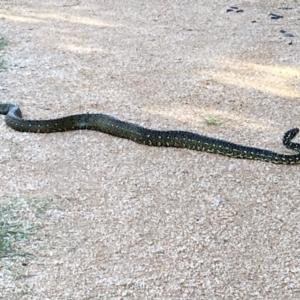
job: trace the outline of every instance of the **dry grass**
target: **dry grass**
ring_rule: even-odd
[[[5,251],[0,270],[0,299],[300,299],[299,267],[300,248],[299,229],[299,167],[280,166],[254,161],[238,160],[211,154],[177,149],[150,148],[96,132],[72,132],[43,135],[15,132],[0,122],[1,230],[0,251]],[[153,128],[185,129],[247,145],[287,152],[281,144],[281,137],[284,131],[298,125],[300,119],[299,100],[299,15],[296,9],[280,11],[278,1],[236,2],[244,13],[226,13],[227,1],[82,1],[78,6],[76,1],[0,1],[0,34],[8,43],[1,53],[7,63],[7,70],[1,73],[0,101],[20,104],[25,116],[32,118],[50,118],[81,112],[103,112]],[[284,19],[270,20],[268,12],[283,14]],[[279,33],[283,29],[294,34],[296,38],[286,38]],[[218,126],[206,124],[209,119],[226,121]],[[294,1],[285,1],[285,6],[295,6]]]

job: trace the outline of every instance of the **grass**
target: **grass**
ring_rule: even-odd
[[[219,119],[215,117],[211,116],[206,116],[204,120],[207,125],[213,125],[217,126],[222,125],[225,121],[226,120]]]
[[[48,211],[58,207],[52,205],[52,200],[45,198],[0,198],[0,289],[0,299],[41,299],[35,288],[28,284],[25,279],[36,275],[27,272],[27,266],[33,261],[39,260],[43,251],[47,237],[39,235],[40,229],[44,226]]]
[[[7,68],[5,62],[5,61],[0,55],[0,72],[6,69]]]
[[[0,58],[0,71],[2,71],[6,69],[6,66],[5,61],[1,55]],[[6,40],[2,37],[0,37],[0,50],[2,50],[7,44]]]
[[[0,37],[0,50],[4,48],[4,46],[8,45],[7,44],[6,40],[2,37]]]
[[[27,254],[13,247],[12,244],[25,237],[28,234],[18,225],[14,225],[7,223],[1,222],[0,227],[0,259],[4,258],[5,257],[22,256],[26,256]]]
[[[36,233],[40,229],[39,218],[41,214],[44,214],[48,207],[48,202],[40,199],[26,199],[28,200],[20,199],[5,199],[3,200],[8,203],[0,205],[0,260],[6,257],[27,256],[32,256],[32,254],[23,251],[19,245],[28,241],[30,237]]]

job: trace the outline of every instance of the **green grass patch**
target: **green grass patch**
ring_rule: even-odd
[[[0,50],[4,48],[4,46],[8,45],[7,44],[6,40],[2,37],[0,37]]]
[[[225,124],[225,120],[220,119],[212,116],[208,116],[204,118],[205,123],[208,125],[213,125],[218,126],[223,124],[224,122]]]
[[[41,259],[41,254],[47,246],[47,238],[39,231],[44,225],[46,220],[52,217],[48,215],[54,210],[56,211],[59,208],[54,204],[52,199],[44,198],[11,198],[5,197],[0,199],[0,283],[0,299],[41,299],[40,295],[32,285],[28,284],[26,279],[36,274],[27,274],[26,266],[37,260]]]
[[[5,61],[1,55],[0,56],[0,71],[2,71],[6,69],[7,67]],[[0,37],[0,50],[2,50],[7,44],[6,40],[2,37]]]
[[[0,72],[6,70],[7,68],[6,64],[4,59],[0,56]]]
[[[0,206],[0,259],[5,257],[26,256],[31,256],[31,253],[25,252],[21,249],[21,245],[25,243],[29,240],[30,236],[34,235],[41,227],[41,216],[45,213],[49,206],[49,202],[39,199],[5,199],[0,202],[7,202]]]

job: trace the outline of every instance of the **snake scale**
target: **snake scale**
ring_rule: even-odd
[[[6,103],[0,104],[0,114],[6,115],[5,120],[6,124],[15,130],[24,132],[45,133],[85,129],[98,131],[118,137],[127,139],[137,143],[152,146],[187,148],[193,150],[215,153],[236,158],[260,160],[278,164],[300,164],[300,143],[292,143],[292,139],[300,132],[298,128],[291,129],[284,134],[282,142],[286,148],[294,150],[297,154],[286,155],[262,149],[240,145],[220,139],[213,138],[186,131],[164,131],[149,129],[136,124],[120,120],[108,115],[102,114],[82,114],[72,115],[60,118],[47,120],[32,120],[22,118],[22,113],[20,109],[17,105]]]

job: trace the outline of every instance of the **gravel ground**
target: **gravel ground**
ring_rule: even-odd
[[[182,149],[148,147],[97,132],[83,131],[48,134],[19,133],[7,127],[1,117],[0,192],[2,237],[5,228],[5,242],[11,239],[12,243],[0,260],[0,299],[300,299],[299,177],[298,166],[275,165],[263,162],[230,158],[212,154]],[[226,0],[180,1],[124,1],[20,1],[0,1],[0,34],[8,43],[1,52],[8,68],[0,74],[0,101],[19,104],[25,116],[33,119],[52,118],[82,112],[101,112],[151,128],[188,130],[246,145],[288,153],[281,143],[283,132],[300,125],[299,90],[300,67],[299,10],[294,1],[285,1],[283,6],[277,1],[236,1],[231,9]],[[12,232],[18,232],[19,238],[12,239]]]

